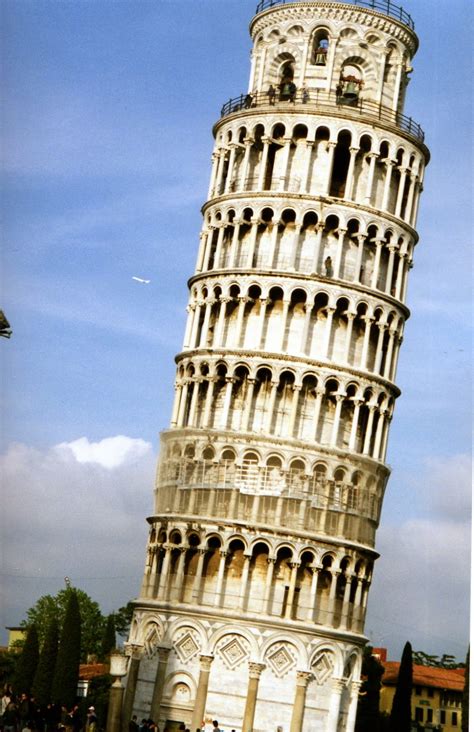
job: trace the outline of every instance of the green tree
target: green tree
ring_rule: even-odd
[[[122,637],[127,637],[128,635],[132,618],[134,609],[134,603],[131,601],[124,606],[123,606],[114,612],[115,628],[116,632]]]
[[[45,705],[50,702],[52,684],[58,652],[59,630],[57,619],[53,616],[48,624],[40,653],[39,662],[36,671],[32,687],[32,691],[35,697],[40,704]]]
[[[116,646],[115,628],[115,624],[114,613],[107,616],[106,623],[102,640],[101,653],[101,658],[105,659]]]
[[[364,650],[362,666],[362,674],[363,682],[361,686],[357,711],[357,715],[355,728],[356,732],[379,732],[380,726],[380,698],[381,680],[384,673],[384,668],[380,662],[372,655],[373,647],[367,646]]]
[[[81,637],[81,661],[86,663],[88,655],[100,655],[101,645],[105,620],[98,604],[94,601],[82,590],[74,588],[79,605],[82,620]],[[37,628],[40,644],[44,641],[46,630],[52,618],[56,617],[61,633],[70,593],[73,588],[68,588],[58,592],[56,596],[48,595],[41,596],[34,606],[27,611],[27,619],[23,624],[26,628],[35,623]]]
[[[470,649],[468,649],[465,665],[465,680],[462,699],[462,732],[469,732],[469,688],[470,680],[469,682],[470,673],[469,669],[470,659]]]
[[[59,647],[53,679],[51,696],[53,702],[64,705],[71,707],[76,699],[81,650],[81,616],[78,596],[74,589],[67,589],[68,600],[61,633]]]
[[[14,690],[18,693],[30,693],[39,658],[39,642],[37,629],[35,625],[31,625],[28,630],[25,642],[20,656],[16,665],[13,681]]]
[[[397,683],[390,716],[390,732],[410,732],[411,728],[411,701],[413,678],[413,673],[412,650],[411,644],[407,642],[404,648],[400,665]]]

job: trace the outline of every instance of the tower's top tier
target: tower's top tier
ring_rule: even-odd
[[[411,62],[419,44],[411,17],[401,8],[389,0],[357,0],[343,2],[322,0],[261,0],[249,28],[253,42],[253,60],[249,93],[267,93],[272,86],[281,97],[306,88],[309,94],[325,92],[335,94],[341,103],[355,106],[364,101],[401,114],[404,106],[405,92],[412,71]]]

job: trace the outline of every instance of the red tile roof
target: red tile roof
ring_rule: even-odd
[[[455,669],[447,669],[435,667],[430,667],[414,664],[413,667],[413,684],[415,685],[462,692],[464,687],[464,683],[465,669],[461,668]],[[396,685],[400,663],[392,661],[387,661],[383,664],[385,672],[382,678],[382,683],[386,685]]]
[[[103,675],[109,673],[109,665],[104,663],[95,663],[91,664],[80,664],[79,678],[83,680],[89,680],[97,676]]]

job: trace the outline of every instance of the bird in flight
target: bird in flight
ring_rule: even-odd
[[[152,281],[151,280],[147,279],[144,279],[136,276],[132,276],[132,279],[140,283],[144,284],[148,284]]]

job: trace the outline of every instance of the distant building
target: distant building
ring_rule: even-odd
[[[438,732],[460,732],[462,724],[462,696],[465,679],[465,668],[447,669],[413,664],[412,719],[419,724],[417,730],[432,730]],[[390,712],[397,682],[400,663],[386,660],[379,652],[386,649],[374,649],[385,669],[382,681],[380,708],[382,712]]]
[[[24,641],[26,637],[26,629],[22,627],[18,626],[7,626],[6,629],[8,632],[8,650],[10,651],[14,649],[16,643],[20,641]]]

